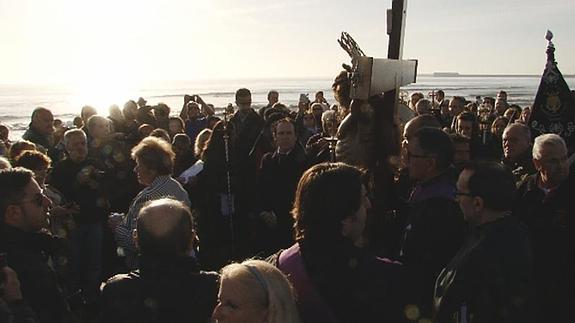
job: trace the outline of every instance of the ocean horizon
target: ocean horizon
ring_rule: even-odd
[[[234,103],[234,94],[237,89],[243,87],[251,89],[254,109],[263,106],[267,103],[267,94],[269,90],[277,90],[280,94],[280,101],[289,106],[296,106],[301,94],[308,94],[312,101],[316,91],[323,91],[329,103],[335,103],[331,86],[333,78],[283,78],[235,79],[214,79],[183,81],[161,81],[149,82],[138,87],[112,87],[106,84],[94,84],[87,88],[78,88],[73,85],[59,84],[0,84],[0,123],[7,125],[10,129],[10,140],[19,140],[29,123],[32,111],[40,106],[50,109],[56,118],[70,125],[74,117],[79,115],[82,106],[90,105],[98,109],[99,114],[107,116],[109,105],[116,104],[122,107],[124,102],[144,97],[150,106],[161,102],[170,106],[172,115],[179,115],[185,94],[198,94],[208,103],[214,104],[217,112],[221,112],[230,103]],[[509,102],[525,107],[531,105],[535,97],[540,81],[540,75],[479,75],[435,76],[431,74],[419,74],[416,83],[401,88],[409,93],[418,91],[427,96],[430,91],[443,89],[447,98],[454,96],[462,96],[469,100],[475,100],[476,96],[495,96],[501,90],[507,91]],[[570,88],[575,90],[575,75],[566,75],[565,78]]]

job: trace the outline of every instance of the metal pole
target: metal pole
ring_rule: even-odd
[[[235,250],[235,240],[233,220],[235,210],[232,199],[231,180],[230,167],[231,169],[229,154],[229,137],[227,129],[227,125],[228,121],[227,119],[227,115],[224,115],[224,123],[223,129],[224,133],[223,136],[225,148],[226,171],[227,179],[227,192],[226,197],[227,201],[230,220],[231,238],[231,243],[232,255]]]

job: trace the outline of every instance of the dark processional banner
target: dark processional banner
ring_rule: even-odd
[[[529,122],[532,132],[533,137],[547,133],[554,133],[560,135],[566,142],[570,153],[575,152],[575,99],[574,95],[570,90],[563,76],[559,70],[554,56],[555,48],[551,40],[553,36],[548,30],[546,38],[549,42],[547,49],[547,61],[534,102]]]

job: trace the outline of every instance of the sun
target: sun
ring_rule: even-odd
[[[108,112],[108,108],[112,105],[116,104],[121,108],[126,101],[133,99],[137,99],[137,95],[139,91],[138,85],[134,80],[118,78],[116,75],[112,76],[103,76],[95,77],[93,75],[88,78],[83,80],[74,82],[71,86],[70,97],[68,101],[74,106],[79,108],[85,105],[90,105],[97,109],[99,115],[107,116]]]

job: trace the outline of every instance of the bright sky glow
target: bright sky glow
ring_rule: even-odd
[[[391,7],[391,0],[241,0],[97,0],[0,0],[0,33],[2,58],[0,62],[0,83],[24,82],[28,83],[71,82],[79,88],[98,87],[120,94],[127,87],[154,80],[183,80],[213,78],[238,78],[331,77],[348,58],[336,41],[341,31],[348,31],[369,56],[383,57],[387,55],[387,36],[385,32],[385,10]],[[545,33],[548,28],[555,33],[556,57],[563,74],[575,74],[575,0],[408,0],[404,58],[419,58],[420,72],[451,71],[468,74],[541,74],[545,61]]]

